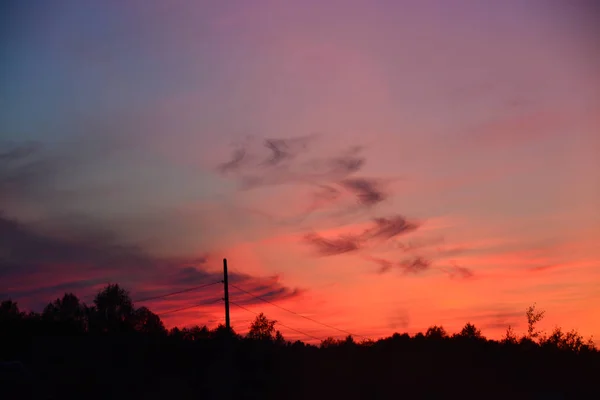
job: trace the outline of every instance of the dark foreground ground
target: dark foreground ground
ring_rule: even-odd
[[[323,348],[295,344],[221,337],[185,340],[172,337],[152,337],[140,335],[104,336],[66,336],[2,337],[0,360],[19,360],[27,371],[20,371],[16,364],[3,364],[0,399],[218,399],[223,398],[240,399],[436,399],[583,399],[600,398],[600,353],[587,349],[576,351],[524,341],[519,344],[503,343],[470,338],[442,338],[396,336],[365,345],[358,345],[350,341],[334,343]]]

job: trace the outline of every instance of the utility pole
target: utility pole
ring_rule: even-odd
[[[223,258],[223,271],[224,277],[223,281],[224,285],[224,292],[225,314],[225,319],[227,334],[229,334],[231,329],[230,324],[229,300],[228,283],[227,258]]]
[[[221,360],[222,363],[220,368],[222,377],[226,380],[221,383],[225,386],[221,386],[221,395],[217,397],[225,400],[229,400],[233,399],[233,395],[232,378],[233,380],[232,374],[234,371],[232,364],[233,359],[232,354],[232,339],[230,321],[229,299],[228,282],[227,258],[223,258],[223,279],[224,289],[225,319],[226,331],[223,344],[223,357]]]

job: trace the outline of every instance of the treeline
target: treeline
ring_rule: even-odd
[[[96,399],[167,398],[275,398],[280,399],[331,398],[362,399],[461,397],[466,398],[542,398],[578,398],[600,393],[596,382],[600,367],[600,354],[591,340],[585,340],[579,333],[558,328],[547,335],[535,328],[544,315],[532,306],[524,312],[528,327],[526,335],[517,336],[510,327],[502,340],[489,340],[470,322],[460,332],[450,335],[440,326],[432,326],[425,332],[413,336],[397,333],[385,339],[357,341],[350,335],[343,340],[328,338],[317,346],[287,341],[277,329],[277,322],[260,313],[243,336],[220,325],[214,329],[200,326],[166,329],[159,316],[145,307],[136,308],[127,291],[117,285],[108,285],[95,296],[90,307],[70,293],[48,304],[41,313],[22,312],[15,301],[7,300],[0,303],[0,361],[4,361],[0,386],[0,398],[92,398]]]

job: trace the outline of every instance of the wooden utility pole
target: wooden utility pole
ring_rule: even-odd
[[[227,333],[229,334],[231,329],[230,324],[229,300],[228,285],[227,258],[223,258],[223,269],[224,277],[223,281],[224,285],[224,292],[225,314],[225,320]]]
[[[223,363],[221,367],[221,373],[225,380],[222,382],[224,386],[220,386],[222,391],[219,397],[225,400],[229,400],[233,399],[232,373],[234,372],[232,365],[233,358],[232,355],[232,337],[231,332],[229,302],[228,279],[227,259],[223,258],[223,278],[224,290],[225,316],[225,321],[226,331],[223,344],[224,346],[223,350],[224,352],[221,361]]]

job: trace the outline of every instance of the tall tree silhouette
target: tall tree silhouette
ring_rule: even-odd
[[[254,320],[250,326],[249,331],[247,337],[251,339],[262,340],[274,340],[276,335],[275,324],[278,322],[274,320],[269,320],[263,313],[259,313]]]
[[[94,299],[94,307],[89,310],[89,321],[91,330],[102,333],[112,333],[125,332],[133,330],[134,324],[134,306],[128,292],[117,284],[110,284],[99,292]]]
[[[541,332],[536,329],[537,323],[543,319],[546,311],[537,311],[535,303],[528,307],[526,311],[527,322],[528,322],[527,338],[531,340],[538,338]]]

